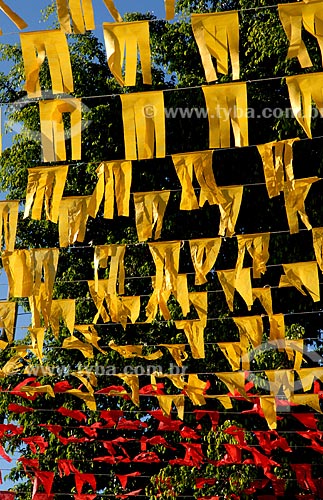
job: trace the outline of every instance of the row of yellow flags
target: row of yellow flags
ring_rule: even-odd
[[[46,220],[58,223],[60,247],[64,247],[84,240],[88,217],[96,217],[103,202],[103,218],[113,219],[116,205],[118,215],[128,217],[130,201],[132,177],[132,161],[121,161],[102,162],[97,169],[98,181],[91,195],[63,197],[68,171],[68,165],[29,168],[24,213],[24,218],[30,217],[40,221],[44,213]],[[243,195],[243,186],[218,187],[213,170],[213,150],[172,155],[173,162],[181,187],[180,210],[194,210],[204,206],[206,201],[211,205],[218,205],[220,213],[219,236],[234,236]],[[269,143],[257,146],[262,160],[267,191],[270,198],[277,196],[283,191],[285,201],[286,213],[291,235],[299,231],[299,216],[308,230],[312,227],[305,208],[305,201],[312,184],[321,179],[317,177],[294,179],[292,144],[298,139],[289,139],[282,141]],[[171,191],[170,190],[133,193],[135,212],[135,220],[139,242],[160,238],[163,222]],[[19,200],[0,201],[0,235],[4,234],[4,244],[0,246],[11,252],[15,247],[18,220]],[[193,186],[195,177],[199,186],[197,191]]]
[[[220,73],[228,74],[228,52],[231,59],[233,79],[239,79],[239,20],[237,11],[192,14],[191,19],[193,33],[198,46],[208,83],[218,79],[216,68]],[[140,52],[144,83],[151,84],[150,62],[149,21],[122,22],[122,19],[112,0],[103,0],[116,22],[103,24],[105,41],[109,66],[120,84],[130,86],[135,84],[135,77],[137,62],[137,46]],[[290,45],[287,58],[298,57],[301,67],[309,67],[312,63],[302,38],[302,27],[316,38],[322,53],[323,43],[322,26],[323,22],[322,5],[321,0],[278,5],[278,13]],[[62,33],[72,33],[72,26],[75,33],[83,33],[87,30],[95,29],[93,8],[91,0],[81,0],[77,2],[66,0],[56,0],[58,17]],[[44,34],[34,33],[26,33],[21,36],[22,46],[24,56],[28,56],[27,46],[30,42],[31,53],[35,50],[40,53],[39,58],[44,58],[42,51],[50,49],[49,45],[56,42],[54,32],[41,32]],[[1,0],[0,7],[20,29],[26,28],[26,24],[17,14],[13,13],[5,3]],[[175,12],[175,0],[165,0],[166,19],[173,19]],[[126,78],[122,77],[122,68],[126,50]],[[26,66],[32,62],[30,53],[28,57],[24,57]],[[217,69],[213,64],[212,57],[216,59]],[[40,40],[45,36],[45,40]]]
[[[166,157],[166,123],[164,99],[164,91],[152,91],[127,94],[121,94],[123,128],[124,132],[125,160],[130,160],[160,158]],[[235,83],[201,86],[205,97],[209,123],[209,148],[228,148],[231,144],[231,126],[233,131],[235,146],[242,147],[249,145],[248,134],[248,121],[247,88],[246,83]],[[82,106],[81,99],[63,97],[59,99],[39,101],[39,108],[42,154],[42,161],[47,162],[66,161],[66,154],[65,135],[63,117],[67,112],[70,116],[71,156],[73,160],[81,160]],[[295,117],[310,139],[311,136],[312,98],[321,113],[323,106],[322,90],[323,86],[323,73],[308,74],[286,77],[290,95],[291,104]],[[57,71],[59,78],[61,74]]]

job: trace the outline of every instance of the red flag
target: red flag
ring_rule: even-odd
[[[271,453],[273,449],[280,448],[287,452],[292,452],[292,450],[289,446],[288,442],[285,438],[280,436],[276,431],[272,430],[268,431],[252,431],[256,436],[258,440],[260,445],[267,454]],[[270,439],[275,438],[277,439]]]
[[[311,413],[293,413],[292,416],[298,420],[306,427],[310,429],[317,430],[317,420],[315,414]]]
[[[98,496],[95,494],[79,494],[81,495],[76,494],[75,496],[74,494],[74,500],[93,500]]]
[[[15,500],[15,493],[11,492],[0,492],[0,500]]]
[[[35,471],[35,477],[34,481],[32,497],[36,494],[38,489],[40,485],[42,485],[47,495],[50,495],[54,479],[54,472],[40,471]]]
[[[197,478],[195,479],[196,483],[196,488],[200,489],[204,487],[205,484],[212,486],[216,483],[216,479],[214,478]]]
[[[0,456],[5,460],[10,463],[12,460],[10,456],[6,453],[2,445],[0,443]]]
[[[82,421],[86,421],[87,419],[86,415],[82,412],[78,410],[70,410],[64,407],[60,407],[57,411],[64,416],[69,417],[81,422]]]
[[[69,459],[59,459],[58,461],[58,465],[59,477],[68,476],[72,473],[79,473],[79,472],[75,467],[73,464],[73,461]]]
[[[245,431],[241,428],[238,427],[234,425],[233,425],[224,430],[224,432],[227,434],[234,436],[235,438],[241,446],[247,445],[246,441],[245,440]]]
[[[141,475],[141,473],[139,472],[135,472],[131,473],[122,475],[120,474],[116,474],[117,479],[118,478],[123,489],[126,489],[128,480],[128,478],[132,477],[136,477]]]
[[[68,390],[72,389],[72,386],[68,383],[70,382],[64,381],[60,381],[55,384],[53,388],[55,394],[58,393],[64,393]]]
[[[195,432],[194,430],[187,426],[183,426],[182,429],[179,430],[181,438],[185,438],[197,440],[200,439],[200,435]]]
[[[151,438],[147,438],[143,435],[140,440],[141,446],[141,451],[146,451],[147,447],[147,444],[154,445],[161,445],[167,448],[174,450],[176,450],[176,448],[172,447],[163,437],[159,436],[155,436]]]
[[[34,412],[34,409],[26,406],[13,403],[10,403],[8,406],[8,411],[11,412],[21,414],[30,412]]]
[[[62,430],[62,426],[61,425],[53,424],[39,424],[39,426],[46,428],[49,432],[53,433],[57,438],[58,436]]]
[[[21,441],[29,445],[31,452],[37,455],[38,451],[36,447],[37,445],[39,448],[39,453],[45,453],[45,452],[48,447],[48,442],[46,442],[42,436],[31,436],[33,437],[21,438]]]
[[[313,493],[316,494],[318,493],[316,485],[314,480],[312,476],[312,465],[310,464],[291,464],[291,466],[294,471],[296,475],[296,479],[300,487],[305,490],[309,490]]]
[[[125,494],[119,494],[115,496],[115,498],[126,499],[130,496],[137,496],[140,492],[141,494],[142,489],[138,489],[140,490],[136,490]]]
[[[131,430],[138,430],[144,428],[148,428],[148,424],[139,420],[127,420],[123,418],[122,417],[119,421],[117,426],[117,430],[124,430],[122,429]]]
[[[143,452],[145,453],[141,453],[134,457],[132,461],[138,463],[142,462],[143,463],[158,463],[161,461],[160,460],[156,453],[152,452]]]
[[[216,430],[219,421],[220,415],[221,414],[217,411],[199,410],[194,410],[194,412],[196,416],[196,420],[199,421],[205,416],[209,416],[212,426],[212,430]]]
[[[76,474],[75,472],[75,481],[76,489],[78,494],[81,494],[82,492],[83,485],[87,483],[91,486],[94,491],[96,490],[96,480],[94,474],[85,474],[77,472]]]

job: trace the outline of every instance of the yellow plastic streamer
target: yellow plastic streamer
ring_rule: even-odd
[[[26,200],[25,205],[24,218],[28,217],[31,210],[31,217],[36,220],[41,220],[43,201],[45,202],[45,209],[46,219],[51,221],[57,224],[59,213],[59,208],[63,193],[68,171],[68,166],[53,166],[55,167],[38,168],[28,168],[28,178]]]
[[[132,22],[110,23],[103,23],[103,30],[109,68],[116,79],[121,86],[136,86],[136,75],[138,60],[138,49],[140,54],[141,64],[141,68],[144,84],[152,84],[151,67],[151,59],[150,44],[149,25],[149,21],[134,21]],[[123,78],[122,71],[123,65],[125,65],[125,75]],[[125,62],[123,56],[126,55]]]
[[[141,302],[140,296],[126,296],[108,295],[106,298],[106,302],[107,302],[112,323],[113,322],[119,323],[126,329],[128,317],[133,325],[138,318],[140,314],[140,308]]]
[[[312,62],[302,39],[302,27],[317,39],[321,51],[321,55],[323,59],[323,1],[316,1],[314,2],[304,2],[278,5],[278,13],[290,45],[288,51],[287,58],[297,57],[300,63],[302,68],[312,66]]]
[[[312,106],[312,100],[316,105],[322,117],[323,101],[322,87],[323,85],[323,73],[312,73],[310,74],[305,74],[286,77],[290,101],[294,116],[305,132],[308,137],[312,139],[311,128]]]
[[[60,299],[52,301],[51,306],[49,321],[53,334],[57,340],[59,335],[59,330],[60,320],[63,320],[70,333],[73,334],[75,322],[75,317],[76,313],[75,306],[75,299]]]
[[[92,196],[75,196],[73,197],[62,198],[59,210],[59,241],[60,247],[66,247],[75,243],[76,242],[83,242],[85,235],[88,216],[88,205]]]
[[[230,147],[230,124],[231,122],[236,147],[243,147],[248,145],[248,119],[247,90],[246,83],[237,83],[221,84],[206,86],[202,86],[208,112],[209,126],[209,148],[226,148]]]
[[[217,185],[214,176],[212,165],[212,161],[213,151],[200,151],[198,152],[172,155],[172,159],[182,188],[180,207],[181,210],[193,210],[203,206],[207,200],[210,205],[218,204],[225,201],[220,189]],[[198,202],[192,183],[193,177],[193,171],[200,186],[200,198]]]
[[[1,240],[0,249],[5,250],[13,253],[15,246],[18,218],[19,204],[19,200],[11,200],[9,201],[0,201],[0,236]],[[2,233],[3,237],[4,245],[2,245]]]
[[[218,76],[212,61],[213,56],[216,60],[218,72],[227,75],[228,73],[228,53],[230,53],[232,68],[232,76],[233,80],[239,79],[239,20],[237,11],[231,11],[229,12],[222,12],[202,14],[192,14],[191,19],[193,33],[199,49],[204,69],[207,82],[211,82],[217,80]]]
[[[75,325],[75,330],[81,333],[85,338],[87,342],[93,346],[103,354],[106,354],[106,350],[105,352],[98,344],[98,341],[102,338],[100,337],[99,337],[94,325],[89,324],[91,325]]]
[[[156,269],[155,286],[154,285],[155,290],[162,291],[163,289],[167,290],[176,291],[177,287],[177,282],[181,241],[170,241],[168,242],[148,243],[148,245],[154,261]]]
[[[155,396],[157,397],[159,405],[162,410],[164,415],[168,416],[172,415],[171,414],[173,403],[176,408],[178,413],[178,418],[181,420],[185,419],[184,418],[184,414],[185,396],[183,395],[159,395]]]
[[[59,30],[44,30],[42,31],[24,33],[20,34],[20,39],[26,78],[25,90],[27,91],[29,97],[40,97],[41,95],[39,76],[40,69],[47,55],[52,83],[52,90],[54,94],[68,93],[72,93],[74,89],[72,72],[68,46],[65,34]]]
[[[156,141],[156,147],[155,156],[158,158],[164,158],[166,153],[165,140],[165,126],[164,97],[162,91],[154,91],[150,92],[146,92],[126,94],[121,94],[123,125],[124,130],[125,156],[126,160],[137,160],[150,159],[154,157],[154,144]]]
[[[72,31],[77,34],[84,34],[88,30],[95,30],[94,12],[93,9],[92,0],[56,0],[58,17],[61,29],[66,33],[72,33]]]
[[[226,236],[230,237],[234,235],[235,231],[235,227],[238,217],[242,200],[243,192],[243,186],[232,186],[228,187],[221,187],[221,193],[225,199],[225,203],[220,203],[219,207],[220,211],[220,215],[219,236]]]
[[[98,176],[98,181],[95,189],[91,197],[88,209],[88,214],[95,219],[104,196],[105,199],[104,206],[104,218],[113,219],[114,215],[114,194],[115,197],[119,216],[129,216],[129,208],[130,192],[132,177],[132,163],[129,161],[119,160],[121,161],[102,162],[96,171]]]
[[[272,315],[273,314],[272,301],[271,291],[270,287],[266,287],[262,288],[253,288],[252,290],[253,300],[254,300],[258,299],[268,315]]]
[[[176,329],[183,330],[186,336],[191,349],[192,355],[194,359],[200,359],[205,358],[204,339],[204,330],[206,326],[206,322],[199,320],[180,320],[175,322]]]
[[[265,179],[267,191],[270,199],[271,197],[278,196],[280,192],[284,190],[284,183],[287,182],[293,189],[294,187],[293,156],[293,145],[295,141],[299,140],[299,138],[295,138],[276,142],[272,142],[256,146],[262,159]]]
[[[160,238],[164,216],[170,195],[170,191],[154,191],[152,192],[148,192],[134,193],[135,216],[137,232],[139,242],[143,242],[150,238],[156,239]]]
[[[158,344],[159,347],[163,347],[167,348],[169,352],[175,361],[178,366],[181,367],[183,366],[183,362],[188,358],[188,354],[185,350],[186,346],[185,344]]]
[[[298,179],[295,180],[294,188],[291,188],[288,183],[285,184],[284,191],[285,205],[286,209],[286,213],[291,234],[299,233],[298,213],[302,221],[308,230],[312,229],[309,219],[306,213],[305,204],[305,200],[313,183],[321,179],[317,177],[308,177],[310,178]]]
[[[118,352],[122,356],[127,359],[138,357],[143,359],[150,360],[154,360],[158,359],[163,356],[163,353],[159,350],[151,354],[147,355],[142,355],[143,347],[145,346],[139,345],[125,345],[121,346],[116,344],[112,339],[109,343],[109,347]]]
[[[66,161],[65,133],[64,130],[63,113],[70,113],[70,129],[69,131],[71,139],[71,160],[81,160],[81,149],[82,109],[81,100],[76,98],[63,98],[65,99],[39,101],[41,133],[41,138],[43,161],[46,162]]]

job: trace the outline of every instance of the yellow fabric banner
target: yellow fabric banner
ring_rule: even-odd
[[[91,197],[88,209],[88,214],[95,219],[104,196],[105,199],[104,206],[104,218],[113,219],[114,215],[114,195],[115,197],[119,216],[129,216],[129,208],[130,192],[132,177],[132,163],[129,161],[119,160],[121,161],[102,162],[96,171],[98,176],[98,181],[95,189]]]
[[[108,63],[111,72],[121,86],[135,86],[138,60],[138,49],[140,54],[141,66],[141,70],[144,84],[152,84],[151,65],[150,39],[149,30],[149,21],[134,21],[132,22],[110,23],[103,23],[103,31]],[[125,66],[125,76],[122,75],[122,70],[124,64]]]
[[[294,116],[305,132],[308,137],[312,139],[311,128],[312,104],[313,100],[322,117],[323,101],[322,89],[323,83],[323,73],[312,73],[310,74],[305,74],[290,76],[286,77],[290,101]]]
[[[193,210],[203,206],[207,200],[210,205],[219,204],[226,201],[215,181],[212,164],[213,151],[209,151],[201,151],[192,153],[178,154],[172,155],[172,160],[182,188],[180,207],[181,210]],[[193,180],[193,171],[200,186],[200,196],[198,202],[192,182]]]
[[[289,264],[283,264],[283,268],[285,273],[286,274],[281,276],[280,280],[279,287],[288,287],[293,286],[300,292],[304,295],[307,293],[303,290],[303,285],[306,290],[312,298],[314,302],[318,302],[320,299],[320,294],[319,279],[317,265],[316,261],[314,262],[304,262]]]
[[[27,91],[28,97],[41,97],[41,92],[39,78],[39,71],[47,55],[52,83],[52,90],[54,94],[71,93],[74,91],[73,79],[68,45],[65,34],[59,30],[43,30],[41,31],[24,33],[20,34],[20,39],[26,78],[25,90]]]
[[[236,266],[236,271],[238,275],[243,268],[243,264],[246,250],[247,250],[253,260],[253,278],[260,278],[261,274],[265,274],[266,270],[266,264],[269,258],[269,247],[270,233],[256,233],[258,234],[242,235],[237,235],[238,249],[238,256]]]
[[[247,355],[248,357],[247,349],[239,342],[222,342],[216,344],[220,349],[230,364],[233,371],[237,371],[240,370],[240,364],[243,359],[243,364],[242,368],[245,370],[249,370],[249,362],[247,362]]]
[[[186,346],[185,344],[158,344],[158,347],[163,347],[167,348],[169,352],[175,361],[178,366],[181,367],[183,366],[183,362],[188,358],[188,354],[185,350]]]
[[[148,360],[154,360],[158,359],[163,356],[163,353],[159,350],[153,353],[147,355],[143,355],[142,351],[144,346],[142,345],[121,345],[123,346],[117,345],[112,339],[109,343],[109,347],[117,352],[122,356],[127,359],[136,358],[136,357]]]
[[[15,247],[17,227],[18,220],[19,204],[19,200],[12,200],[8,201],[4,200],[5,201],[0,201],[0,236],[1,240],[0,249],[5,250],[9,252],[13,252]],[[3,237],[4,245],[2,243],[2,233]]]
[[[238,217],[242,200],[243,192],[243,186],[231,186],[229,187],[222,187],[221,192],[225,199],[225,202],[219,204],[220,214],[220,222],[218,235],[222,236],[226,236],[230,237],[235,234],[235,227]]]
[[[171,414],[173,403],[178,413],[178,418],[181,420],[185,419],[184,418],[184,414],[185,396],[183,395],[156,395],[159,405],[162,410],[164,415],[168,416],[172,415]]]
[[[98,280],[97,282],[93,281],[88,281],[89,290],[94,303],[97,309],[97,313],[93,319],[93,323],[96,324],[100,316],[105,324],[110,321],[110,317],[104,305],[104,302],[108,303],[109,294],[108,292],[109,280]]]
[[[51,221],[57,224],[59,213],[59,208],[63,193],[68,171],[68,166],[55,166],[53,167],[47,167],[43,168],[39,167],[28,169],[28,177],[26,198],[24,214],[24,218],[28,217],[31,210],[31,218],[37,220],[41,220],[43,203],[44,201],[45,209],[46,219]]]
[[[300,63],[302,68],[313,66],[302,37],[302,27],[317,39],[321,51],[321,55],[323,59],[323,1],[316,1],[314,2],[305,2],[285,4],[278,4],[278,10],[279,16],[290,45],[288,51],[287,58],[297,57]]]
[[[162,91],[154,91],[150,92],[146,92],[126,94],[121,94],[123,125],[124,130],[125,156],[125,160],[135,160],[152,159],[154,156],[154,150],[156,158],[164,158],[166,153],[165,138],[165,124],[164,101],[164,96]],[[153,147],[156,141],[156,151]]]
[[[149,248],[153,258],[156,267],[155,290],[162,291],[163,289],[167,290],[176,291],[177,287],[177,282],[179,263],[181,241],[169,241],[165,242],[148,243]]]
[[[65,98],[63,99],[39,101],[41,136],[42,154],[44,162],[49,162],[66,161],[65,133],[64,130],[63,113],[70,113],[70,127],[69,134],[71,138],[71,160],[81,160],[81,151],[82,109],[81,100],[76,98]]]
[[[234,82],[236,83],[209,85],[211,86],[202,86],[208,112],[209,126],[209,148],[230,148],[230,125],[231,123],[236,147],[243,147],[248,145],[248,121],[247,88],[246,83]]]
[[[81,333],[85,338],[87,342],[93,346],[103,354],[106,354],[106,350],[105,352],[98,344],[98,341],[102,338],[100,337],[99,337],[94,325],[88,324],[90,325],[75,325],[75,330]]]
[[[92,196],[74,196],[70,197],[62,198],[59,210],[59,241],[60,247],[65,247],[72,245],[76,242],[83,242],[85,237],[87,220],[88,220],[88,207],[91,197]]]
[[[56,0],[58,17],[61,30],[67,33],[72,33],[72,31],[76,34],[84,34],[88,30],[95,30],[94,12],[93,9],[92,0]]]
[[[312,229],[309,219],[306,213],[305,204],[305,200],[313,183],[321,179],[317,177],[308,177],[310,178],[298,179],[295,180],[294,188],[291,188],[288,183],[285,184],[284,191],[285,204],[287,217],[291,235],[299,232],[298,213],[302,221],[308,230]]]
[[[217,80],[218,76],[212,61],[212,57],[216,58],[217,72],[228,75],[228,56],[230,53],[232,68],[232,77],[234,81],[240,79],[239,56],[239,20],[237,11],[231,11],[229,12],[221,12],[201,14],[192,14],[191,19],[193,33],[198,46],[204,69],[207,82],[211,82]]]
[[[76,312],[75,307],[75,299],[58,299],[52,301],[51,306],[49,321],[54,336],[58,339],[59,335],[59,328],[60,320],[64,321],[65,324],[71,334],[73,334],[74,329]]]
[[[112,322],[121,323],[124,329],[126,329],[128,317],[133,325],[138,318],[140,314],[140,310],[141,300],[140,296],[126,296],[108,295],[106,298]]]
[[[170,195],[170,191],[155,191],[151,192],[142,192],[133,194],[135,209],[135,217],[137,233],[139,242],[143,242],[150,238],[156,239],[160,238],[164,216]]]
[[[183,330],[186,336],[191,349],[192,355],[194,359],[201,359],[205,358],[204,339],[204,330],[206,325],[206,321],[196,320],[180,320],[175,322],[176,329]]]
[[[295,138],[276,142],[276,141],[256,146],[262,159],[265,179],[267,191],[270,199],[271,197],[278,196],[280,192],[284,190],[284,183],[287,182],[293,190],[294,186],[293,157],[293,146],[294,142],[299,140],[299,138]]]

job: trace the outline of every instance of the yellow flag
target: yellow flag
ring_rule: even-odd
[[[135,193],[133,195],[134,199],[136,227],[139,242],[145,241],[150,238],[156,239],[160,238],[164,216],[170,195],[170,191],[159,191]]]
[[[316,1],[314,2],[305,2],[285,4],[278,5],[278,10],[279,16],[289,42],[290,43],[288,51],[287,58],[297,57],[300,63],[302,68],[312,66],[312,63],[302,38],[302,27],[317,39],[321,52],[321,56],[323,57],[323,1]]]
[[[247,250],[253,260],[253,278],[260,278],[261,274],[265,274],[266,270],[266,264],[269,258],[269,247],[270,233],[256,233],[258,234],[246,235],[237,235],[238,249],[238,256],[236,266],[236,272],[238,273],[242,270],[244,261],[245,251]]]
[[[56,0],[58,17],[62,31],[69,33],[83,34],[88,30],[95,30],[94,14],[92,0]]]
[[[46,219],[56,223],[59,215],[59,208],[63,193],[68,171],[68,166],[56,166],[43,168],[37,167],[28,169],[27,193],[25,205],[24,218],[28,217],[31,210],[31,217],[36,220],[40,220],[42,215],[43,200],[44,200]]]
[[[0,0],[0,8],[19,29],[21,30],[27,27],[28,26],[26,22],[17,14],[2,0]],[[0,35],[2,34],[2,30],[0,30]]]
[[[293,286],[304,295],[306,295],[305,290],[304,292],[303,287],[308,291],[314,302],[318,302],[320,299],[320,292],[318,271],[316,262],[300,262],[302,263],[284,264],[283,263],[283,267],[285,274],[281,276],[280,280],[279,287],[288,287]]]
[[[207,82],[211,82],[217,80],[218,76],[212,61],[213,56],[216,60],[218,73],[228,74],[228,54],[230,53],[232,68],[232,74],[233,80],[239,79],[239,20],[237,11],[231,11],[229,12],[222,12],[202,14],[192,14],[191,19],[193,33],[199,49],[204,69]]]
[[[321,227],[319,228],[313,228],[312,230],[313,244],[316,260],[318,265],[322,272],[323,270],[323,228]]]
[[[85,236],[88,217],[88,207],[91,197],[92,196],[75,196],[71,197],[62,198],[59,210],[59,241],[60,247],[65,247],[72,245],[76,242],[83,242]]]
[[[20,39],[26,78],[25,90],[27,91],[28,97],[41,97],[39,77],[40,68],[44,62],[46,56],[47,56],[52,83],[52,90],[54,94],[71,93],[74,91],[73,79],[71,66],[68,46],[65,34],[59,30],[44,30],[40,31],[24,33],[20,34]]]
[[[208,112],[209,126],[209,148],[230,148],[230,144],[231,123],[236,147],[241,147],[248,146],[248,119],[247,90],[246,83],[237,83],[221,84],[206,86],[202,86]]]
[[[207,200],[210,205],[219,204],[225,202],[225,198],[222,194],[221,189],[217,186],[214,175],[212,166],[213,150],[208,151],[202,151],[191,153],[178,154],[172,155],[172,160],[182,188],[180,207],[181,210],[193,210],[203,206]],[[200,187],[200,196],[198,202],[192,182],[193,180],[193,171]]]
[[[113,0],[103,0],[103,1],[110,13],[114,20],[118,22],[122,22],[122,18],[120,14],[116,8]]]
[[[98,176],[98,182],[89,202],[88,213],[92,218],[96,217],[98,211],[104,196],[105,199],[104,206],[104,218],[113,219],[114,215],[114,195],[115,197],[119,216],[129,216],[129,210],[130,190],[132,178],[132,164],[130,161],[118,160],[120,161],[102,162],[96,171]]]
[[[290,139],[276,142],[276,141],[256,146],[262,159],[265,179],[267,191],[270,199],[271,197],[278,196],[280,192],[284,190],[284,183],[287,182],[293,190],[294,186],[293,157],[293,145],[295,141],[299,140],[299,138]]]
[[[242,200],[243,192],[243,186],[232,186],[228,187],[222,187],[221,192],[226,201],[219,203],[220,215],[219,235],[231,237],[235,234],[235,227],[238,217]]]
[[[214,265],[216,261],[221,247],[222,239],[220,238],[203,238],[197,239],[189,240],[191,256],[195,272],[195,285],[201,285],[207,282],[206,275],[210,272]]]
[[[19,204],[19,200],[11,200],[9,201],[0,201],[0,236],[1,240],[0,249],[3,250],[5,245],[5,251],[13,252],[15,247],[16,237],[18,218]],[[2,233],[3,234],[4,246],[2,246]]]
[[[120,98],[122,103],[122,111],[125,147],[125,160],[137,160],[150,159],[154,157],[161,158],[165,157],[166,152],[165,137],[165,125],[164,96],[162,91],[147,92],[124,94],[120,94]]]
[[[175,14],[175,1],[177,0],[164,0],[165,8],[166,20],[170,20],[174,18]]]
[[[110,260],[108,283],[108,295],[124,294],[125,269],[124,268],[124,257],[126,249],[126,245],[111,244],[111,245],[96,246],[94,250],[94,277],[96,284],[98,281],[98,268],[108,268],[108,260]],[[117,290],[117,283],[118,285],[118,293]],[[98,287],[96,287],[97,291]]]
[[[74,98],[63,98],[65,99],[47,100],[39,101],[40,122],[41,130],[41,139],[43,162],[49,162],[66,161],[65,134],[63,116],[67,112],[70,116],[70,128],[69,133],[71,140],[71,160],[81,160],[81,155],[82,105],[80,99]]]
[[[103,23],[103,30],[109,68],[116,79],[121,86],[136,86],[136,73],[138,61],[138,49],[140,55],[142,76],[144,84],[152,84],[149,25],[149,21],[134,21],[132,22],[110,23]],[[122,75],[122,68],[125,64],[125,76]]]
[[[5,301],[0,303],[0,328],[2,328],[7,338],[9,345],[14,340],[15,328],[16,313],[17,309],[17,303],[13,302]]]
[[[217,271],[217,275],[224,292],[229,309],[233,312],[233,305],[234,293],[236,289],[245,301],[250,311],[253,301],[251,283],[250,268],[243,268],[237,277],[236,272],[237,271],[233,270]]]
[[[76,349],[80,351],[84,356],[86,358],[92,358],[94,357],[93,353],[93,349],[92,345],[83,342],[73,335],[64,340],[62,346],[63,349]]]
[[[294,116],[304,130],[308,137],[312,139],[311,128],[312,106],[312,101],[314,101],[322,117],[323,102],[322,87],[323,77],[323,73],[311,73],[309,74],[303,74],[286,77],[290,101]]]
[[[299,215],[302,221],[308,230],[312,229],[309,219],[306,213],[305,204],[305,200],[313,183],[321,179],[317,177],[309,177],[311,178],[297,179],[295,181],[294,188],[290,187],[288,183],[285,184],[284,189],[285,207],[289,226],[291,235],[299,232],[298,215]]]

